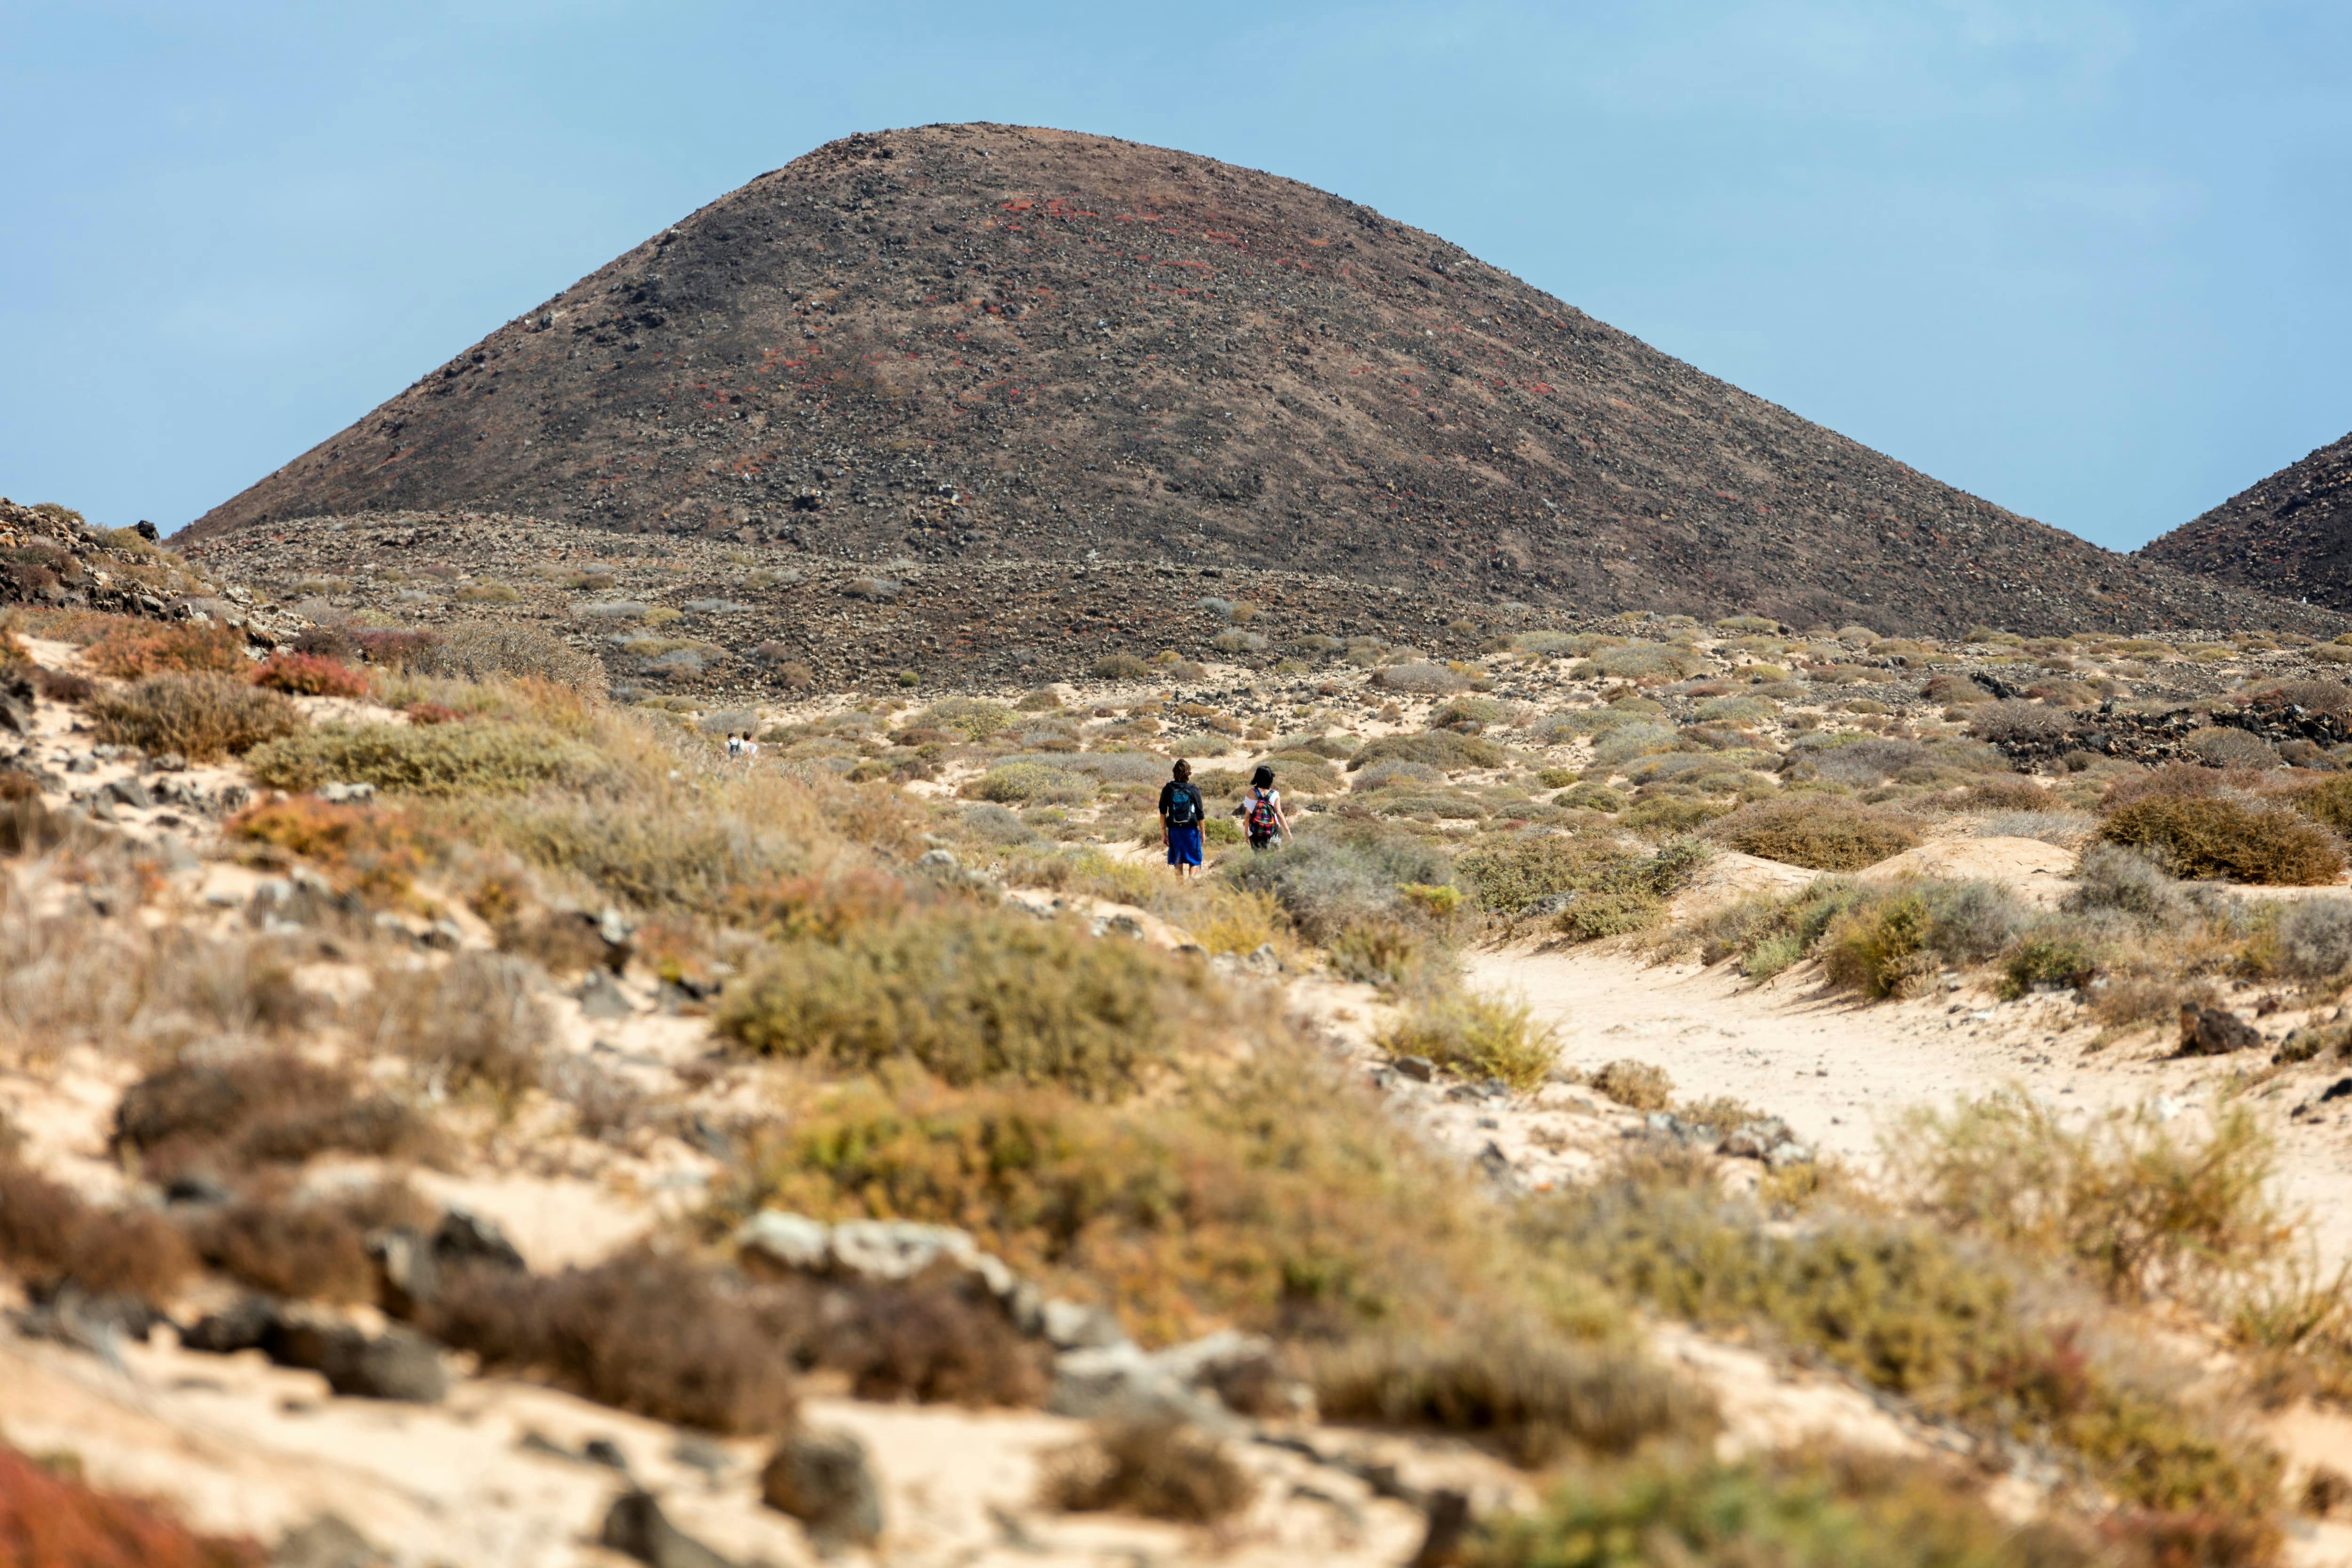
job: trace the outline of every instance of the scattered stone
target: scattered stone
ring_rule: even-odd
[[[329,782],[318,789],[319,798],[326,802],[337,804],[367,802],[373,800],[376,793],[375,785],[364,782]]]
[[[329,1513],[320,1515],[309,1523],[284,1535],[269,1558],[271,1568],[391,1568],[392,1559],[338,1515]]]
[[[2226,1009],[2184,1004],[2180,1011],[2179,1056],[2200,1056],[2226,1054],[2260,1046],[2263,1040],[2261,1032]]]
[[[583,1017],[600,1021],[610,1021],[634,1017],[638,1009],[608,969],[598,968],[590,971],[583,982],[573,994],[580,1003]]]
[[[633,1490],[618,1498],[607,1511],[598,1536],[599,1544],[654,1568],[736,1568],[732,1563],[670,1524],[652,1494]]]
[[[149,810],[155,803],[145,787],[136,778],[121,778],[110,781],[102,788],[105,797],[116,804],[134,810]]]
[[[853,1434],[836,1433],[793,1433],[782,1440],[761,1474],[761,1496],[766,1505],[799,1521],[816,1552],[829,1556],[846,1549],[871,1546],[879,1539],[884,1522],[880,1494],[865,1446]]]
[[[258,1348],[275,1364],[320,1373],[337,1395],[413,1403],[437,1403],[446,1396],[449,1379],[436,1346],[413,1331],[394,1325],[378,1336],[302,1308],[289,1307],[263,1297],[247,1297],[225,1312],[205,1316],[183,1336],[184,1348],[214,1354]]]
[[[1433,1082],[1437,1070],[1433,1061],[1415,1054],[1394,1058],[1391,1064],[1395,1071],[1408,1078],[1424,1083]]]

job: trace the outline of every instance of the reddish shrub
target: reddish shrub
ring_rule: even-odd
[[[462,1272],[424,1312],[419,1326],[449,1345],[475,1353],[486,1369],[537,1372],[590,1399],[662,1420],[727,1433],[774,1432],[793,1424],[798,1406],[789,1360],[762,1320],[752,1291],[688,1260],[639,1248],[590,1269],[541,1277],[478,1270]]]
[[[242,1203],[200,1221],[194,1228],[194,1240],[203,1261],[247,1285],[279,1298],[341,1302],[373,1302],[376,1274],[360,1229],[347,1214],[329,1204]]]
[[[243,635],[233,628],[206,622],[162,627],[146,622],[136,622],[111,632],[89,647],[85,656],[94,669],[106,675],[127,680],[159,673],[198,674],[239,674],[248,666]]]
[[[383,808],[328,802],[312,796],[292,796],[250,807],[225,824],[230,839],[269,845],[307,860],[341,888],[353,888],[377,900],[395,899],[406,894],[425,856],[413,818],[406,813]]]
[[[2158,798],[2178,799],[2209,799],[2218,794],[2230,780],[2221,769],[2175,761],[2147,771],[2121,778],[2107,786],[2098,803],[2102,812],[2111,812],[2143,800]]]
[[[118,1105],[113,1148],[137,1153],[152,1174],[169,1174],[199,1166],[227,1176],[265,1165],[298,1165],[331,1150],[376,1157],[430,1157],[441,1151],[442,1140],[430,1124],[404,1105],[383,1094],[360,1094],[343,1074],[289,1055],[258,1055],[222,1064],[180,1064],[152,1074],[127,1091]]]
[[[355,698],[365,697],[369,689],[366,676],[338,660],[317,654],[278,652],[272,654],[252,675],[254,684],[288,694]]]
[[[465,716],[456,709],[446,705],[430,701],[421,701],[411,705],[403,711],[413,725],[432,726],[461,721]]]
[[[255,1542],[196,1535],[148,1503],[91,1489],[79,1481],[50,1473],[13,1449],[0,1448],[0,1560],[13,1568],[259,1568],[265,1556]]]
[[[47,1284],[69,1281],[94,1293],[123,1292],[152,1300],[166,1295],[194,1269],[194,1258],[177,1230],[157,1214],[110,1211],[90,1206],[71,1190],[18,1165],[0,1166],[0,1261],[32,1284]]]
[[[348,640],[368,662],[395,668],[404,667],[434,643],[437,639],[428,631],[372,630],[351,632]]]
[[[87,701],[97,690],[96,685],[89,678],[74,673],[38,667],[32,672],[36,688],[40,695],[50,700],[77,705]]]

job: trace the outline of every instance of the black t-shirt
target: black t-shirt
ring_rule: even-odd
[[[1159,813],[1164,819],[1170,818],[1176,790],[1182,789],[1192,796],[1194,808],[1193,813],[1194,821],[1181,825],[1197,826],[1199,818],[1202,813],[1202,803],[1195,786],[1188,782],[1181,782],[1171,779],[1164,784],[1159,798]]]

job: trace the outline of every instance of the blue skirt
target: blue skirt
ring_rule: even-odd
[[[1202,828],[1198,825],[1189,826],[1171,826],[1168,830],[1168,863],[1172,866],[1199,866],[1202,864],[1203,843]]]

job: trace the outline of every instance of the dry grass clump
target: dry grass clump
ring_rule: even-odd
[[[195,1270],[195,1259],[178,1231],[160,1215],[146,1211],[106,1209],[89,1204],[70,1189],[10,1159],[0,1160],[0,1265],[29,1284],[45,1287],[68,1281],[92,1293],[127,1293],[150,1301],[164,1298]]]
[[[343,1303],[373,1303],[376,1292],[376,1272],[361,1229],[341,1207],[325,1203],[284,1203],[263,1200],[240,1203],[199,1218],[188,1227],[191,1239],[205,1264],[253,1289],[284,1299]]]
[[[1707,846],[1695,840],[1675,840],[1646,857],[1611,842],[1558,836],[1519,837],[1463,856],[1456,869],[1487,908],[1510,917],[1569,894],[1567,904],[1555,915],[1556,927],[1574,940],[1590,940],[1643,931],[1654,923],[1667,898],[1689,883],[1710,857]]]
[[[1098,680],[1138,680],[1149,677],[1153,672],[1153,665],[1139,656],[1128,652],[1108,655],[1097,661],[1090,668],[1090,674]]]
[[[691,792],[662,780],[631,780],[609,797],[530,798],[492,804],[467,801],[450,824],[499,842],[549,871],[585,881],[605,898],[641,909],[720,915],[737,906],[746,891],[806,873],[813,851],[834,840],[808,790],[793,781],[755,773]]]
[[[382,1158],[432,1159],[444,1153],[445,1142],[428,1121],[387,1094],[361,1092],[347,1074],[283,1051],[267,1051],[224,1062],[183,1062],[152,1073],[125,1091],[117,1107],[110,1147],[120,1155],[135,1156],[152,1177],[200,1169],[216,1176],[235,1176],[262,1165],[299,1165],[330,1151]]]
[[[2164,1290],[2195,1296],[2213,1281],[2247,1273],[2277,1256],[2294,1228],[2272,1193],[2276,1150],[2244,1106],[2221,1109],[2205,1136],[2181,1135],[2145,1107],[2074,1131],[2050,1109],[2021,1094],[2004,1092],[1958,1104],[1948,1113],[1916,1109],[1905,1120],[1892,1147],[1916,1201],[1944,1221],[1988,1235],[2012,1248],[2057,1253],[2075,1260],[2111,1294],[2142,1299]]]
[[[1319,1357],[1314,1375],[1318,1412],[1326,1418],[1431,1427],[1485,1439],[1522,1467],[1544,1467],[1570,1453],[1623,1455],[1654,1437],[1703,1437],[1712,1425],[1712,1406],[1693,1385],[1627,1354],[1622,1345],[1576,1342],[1533,1323],[1471,1321],[1442,1339],[1382,1335]]]
[[[225,837],[248,846],[265,846],[303,860],[341,891],[354,890],[375,900],[399,899],[408,894],[426,858],[426,837],[416,821],[405,812],[373,806],[333,803],[307,795],[269,800],[247,808],[224,824]],[[265,851],[247,850],[247,857],[267,858]]]
[[[1914,824],[1894,814],[1817,793],[1757,801],[1706,824],[1700,831],[1708,839],[1749,854],[1819,871],[1838,872],[1859,870],[1917,845],[1920,837]]]
[[[1427,999],[1412,1007],[1378,1042],[1393,1055],[1419,1055],[1468,1079],[1499,1079],[1520,1092],[1532,1091],[1544,1082],[1558,1054],[1559,1043],[1554,1028],[1538,1022],[1525,1000],[1464,993]]]
[[[364,674],[334,658],[314,653],[280,652],[274,653],[250,675],[254,685],[291,695],[362,698],[368,695],[370,685]]]
[[[1598,649],[1590,655],[1594,672],[1602,676],[1643,682],[1685,679],[1703,673],[1709,667],[1704,655],[1683,644],[1667,643],[1634,643],[1617,647]]]
[[[412,639],[395,647],[385,643],[369,649],[371,657],[418,674],[487,683],[498,678],[541,680],[586,692],[602,693],[607,677],[600,660],[540,628],[514,622],[478,621],[442,628],[425,637],[396,633]]]
[[[523,793],[555,784],[584,782],[602,769],[598,758],[585,747],[549,730],[495,721],[422,727],[408,725],[324,726],[257,747],[249,758],[256,779],[282,789],[310,791],[330,781],[371,784],[386,790],[440,797]]]
[[[1705,1326],[1760,1332],[1794,1352],[1819,1357],[1922,1409],[1988,1435],[2029,1433],[2070,1458],[2090,1479],[2137,1507],[2259,1518],[2273,1506],[2278,1460],[2270,1452],[2232,1437],[2171,1389],[2149,1389],[2084,1346],[2080,1318],[2043,1312],[2022,1301],[2002,1258],[1937,1224],[1821,1211],[1791,1231],[1684,1173],[1664,1172],[1567,1196],[1530,1211],[1526,1223],[1564,1261],[1596,1274],[1640,1302]]]
[[[446,1344],[476,1354],[486,1369],[536,1373],[586,1398],[665,1421],[730,1434],[767,1434],[788,1428],[797,1415],[797,1396],[788,1359],[750,1287],[682,1258],[640,1247],[587,1270],[569,1269],[552,1277],[480,1270],[463,1270],[425,1308],[419,1325]]]
[[[1181,1523],[1211,1524],[1230,1517],[1254,1501],[1258,1490],[1253,1478],[1232,1459],[1221,1443],[1176,1421],[1164,1419],[1101,1424],[1088,1441],[1056,1457],[1043,1478],[1040,1491],[1048,1505],[1069,1512],[1118,1512]]]
[[[1893,885],[1860,890],[1823,930],[1816,947],[1829,982],[1877,998],[1915,993],[1944,967],[1984,963],[2006,947],[2027,920],[2027,912],[2003,887],[1988,882],[1909,879]]]
[[[252,1541],[195,1534],[152,1505],[131,1498],[93,1490],[75,1477],[33,1460],[10,1448],[0,1447],[0,1542],[5,1542],[10,1568],[262,1568],[266,1553]]]
[[[301,715],[285,696],[218,674],[152,674],[121,690],[100,694],[88,704],[99,739],[110,744],[131,746],[154,755],[174,750],[192,761],[215,760],[225,755],[245,753],[274,739],[293,735],[302,727]]]
[[[1623,1058],[1605,1064],[1591,1076],[1591,1085],[1609,1099],[1635,1110],[1649,1112],[1665,1110],[1671,1103],[1675,1086],[1666,1071],[1655,1065]]]
[[[503,955],[465,951],[443,964],[380,971],[370,992],[355,1006],[355,1034],[373,1049],[406,1055],[435,1086],[457,1090],[478,1089],[505,1103],[539,1082],[544,1052],[554,1037],[552,1022],[533,993],[530,967]]]
[[[2064,708],[2031,701],[2008,699],[1978,707],[1969,716],[1968,732],[1977,738],[1998,745],[2044,744],[2061,739],[2078,723],[2076,716]]]
[[[1516,1301],[1540,1288],[1567,1331],[1592,1335],[1615,1322],[1587,1289],[1507,1260],[1494,1218],[1461,1172],[1436,1163],[1389,1121],[1375,1098],[1273,1030],[1251,1061],[1218,1077],[1189,1079],[1179,1093],[1107,1111],[1056,1088],[995,1087],[960,1092],[923,1083],[848,1085],[814,1098],[751,1147],[736,1182],[721,1192],[712,1225],[726,1227],[765,1204],[825,1218],[905,1218],[961,1226],[1022,1273],[1086,1300],[1111,1291],[1128,1329],[1148,1343],[1178,1341],[1225,1322],[1264,1332],[1347,1335],[1381,1325],[1411,1333],[1450,1318],[1466,1297]]]
[[[1168,1060],[1187,1030],[1203,1026],[1217,998],[1207,973],[1128,940],[1091,938],[1068,925],[987,911],[944,910],[878,928],[851,928],[836,942],[788,943],[726,995],[717,1019],[720,1031],[755,1050],[859,1070],[907,1060],[957,1085],[1004,1079],[1058,1083],[1092,1098],[1110,1098],[1134,1092],[1152,1067]]]
[[[1041,804],[1076,804],[1094,798],[1096,782],[1084,775],[1033,761],[1013,761],[996,765],[964,788],[963,794],[971,799],[1000,803]]]
[[[1439,729],[1418,734],[1381,737],[1367,742],[1348,759],[1348,772],[1357,772],[1378,762],[1407,762],[1433,768],[1447,773],[1501,767],[1508,758],[1501,747],[1480,737],[1451,730]]]
[[[1533,1513],[1491,1520],[1474,1533],[1458,1558],[1464,1568],[2089,1568],[2108,1557],[2049,1523],[2020,1528],[1988,1507],[1971,1484],[1955,1472],[1881,1457],[1815,1452],[1734,1464],[1656,1458],[1629,1467],[1570,1474]],[[2201,1564],[2257,1563],[2263,1552],[2192,1559]]]
[[[2317,885],[2332,882],[2345,868],[2341,844],[2328,830],[2292,810],[2255,809],[2227,799],[2157,795],[2116,809],[2100,830],[2104,840],[2146,851],[2166,863],[2175,875],[2192,879],[2219,878],[2256,884]]]
[[[236,674],[249,669],[242,632],[223,625],[193,623],[174,626],[158,626],[152,622],[133,622],[115,627],[87,648],[84,659],[100,674],[124,681],[162,673]]]
[[[1412,903],[1398,891],[1404,886],[1434,887],[1454,882],[1454,867],[1445,850],[1419,838],[1367,823],[1304,832],[1283,852],[1231,861],[1218,873],[1223,883],[1244,892],[1271,894],[1296,932],[1311,944],[1328,945],[1352,926],[1389,925],[1411,928],[1419,921]]]
[[[909,721],[908,728],[954,731],[968,741],[982,741],[1010,727],[1016,716],[1013,710],[997,703],[972,697],[950,697],[931,705]]]

